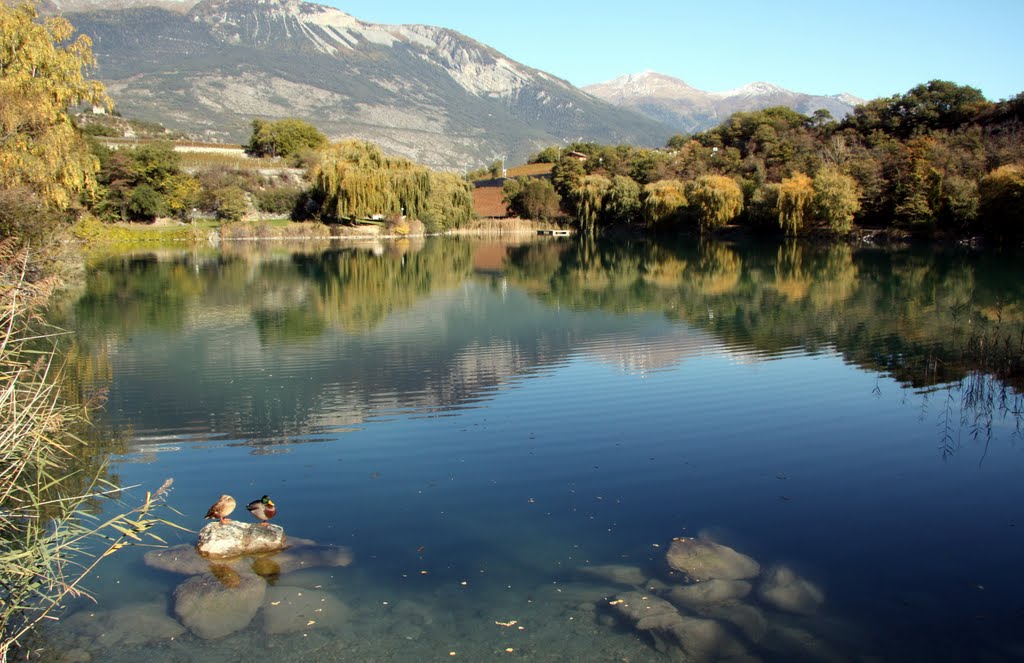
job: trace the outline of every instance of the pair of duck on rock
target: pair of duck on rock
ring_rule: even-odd
[[[274,502],[265,494],[261,499],[249,503],[246,508],[251,513],[260,521],[260,525],[266,527],[269,520],[276,515],[276,507]],[[226,517],[236,508],[236,501],[231,495],[222,495],[216,503],[209,508],[205,518],[210,519],[218,519],[222,525],[231,520]]]

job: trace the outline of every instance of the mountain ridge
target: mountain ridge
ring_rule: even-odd
[[[450,29],[423,25],[390,25],[367,23],[334,8],[296,0],[201,0],[184,14],[150,6],[66,14],[80,32],[90,35],[99,65],[97,72],[123,114],[154,120],[203,140],[245,142],[252,118],[298,117],[314,124],[333,139],[352,136],[379,143],[384,150],[437,167],[460,169],[488,163],[499,157],[520,161],[542,147],[579,137],[600,142],[629,142],[653,147],[663,145],[672,131],[657,121],[593,98],[562,79],[514,61],[494,49]]]
[[[246,142],[253,119],[296,117],[311,122],[333,139],[354,137],[375,142],[388,152],[439,168],[461,170],[503,159],[519,162],[542,147],[579,140],[661,147],[673,133],[689,133],[712,127],[736,111],[784,104],[806,113],[816,103],[840,116],[853,107],[843,99],[800,94],[763,82],[720,93],[706,93],[674,78],[648,71],[580,89],[555,75],[518,63],[495,49],[449,28],[424,25],[368,23],[333,7],[292,0],[46,0],[65,13],[79,31],[92,37],[98,75],[122,114],[158,122],[201,141]]]
[[[626,74],[604,82],[583,87],[585,92],[620,107],[632,109],[671,126],[680,133],[692,133],[714,127],[736,112],[759,110],[772,106],[783,105],[808,115],[819,109],[827,110],[838,119],[848,114],[863,100],[847,93],[832,95],[814,95],[792,91],[771,83],[759,81],[726,91],[704,91],[689,85],[681,79],[649,70],[635,74]]]

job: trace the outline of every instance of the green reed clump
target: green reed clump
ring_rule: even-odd
[[[95,500],[121,498],[122,490],[96,476],[81,477],[76,460],[88,451],[86,444],[72,432],[75,427],[87,421],[87,406],[70,404],[61,397],[61,375],[53,335],[36,331],[43,327],[37,314],[56,285],[53,280],[30,281],[29,254],[9,240],[0,243],[0,662],[6,661],[38,623],[53,616],[66,599],[87,595],[80,582],[104,558],[128,545],[163,543],[151,530],[159,524],[173,525],[154,514],[164,503],[171,480],[133,506],[122,503],[115,516],[98,517],[87,510]]]

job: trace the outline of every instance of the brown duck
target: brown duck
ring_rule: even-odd
[[[267,526],[269,519],[276,515],[276,507],[273,501],[265,494],[261,499],[252,502],[247,505],[248,511],[252,513],[257,519],[261,521],[261,526]]]
[[[226,517],[236,508],[236,502],[234,498],[229,495],[222,495],[217,502],[210,507],[205,517],[208,519],[219,519],[220,523],[224,524],[231,521]]]

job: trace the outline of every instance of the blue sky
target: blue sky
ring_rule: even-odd
[[[579,86],[600,82],[623,74],[651,70],[677,77],[702,90],[722,91],[755,81],[768,81],[796,91],[820,94],[847,92],[867,99],[905,92],[916,84],[937,78],[977,87],[992,101],[1013,96],[1024,90],[1024,0],[974,0],[970,2],[943,0],[863,0],[858,2],[735,0],[693,2],[689,0],[611,3],[576,0],[517,0],[501,3],[450,2],[443,0],[313,0],[336,7],[364,21],[380,23],[420,23],[453,28],[525,64],[555,74]]]

